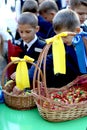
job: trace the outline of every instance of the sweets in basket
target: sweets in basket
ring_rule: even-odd
[[[40,69],[39,71],[36,67],[34,74],[33,83],[33,88],[32,93],[34,97],[34,99],[36,103],[39,113],[44,119],[53,122],[58,122],[75,119],[80,117],[87,116],[87,74],[86,74],[79,76],[71,82],[70,83],[66,85],[61,88],[47,88],[46,77],[46,71],[45,73],[46,67],[46,57],[49,49],[51,45],[52,44],[47,44],[49,45],[46,45],[39,57],[37,64],[40,68],[43,62],[43,74],[40,73]],[[37,80],[37,84],[36,86],[36,82]]]
[[[38,110],[41,116],[45,119],[52,122],[59,122],[69,120],[75,119],[80,117],[87,116],[87,75],[84,75],[80,76],[73,81],[67,85],[63,87],[60,89],[52,88],[48,88],[48,89],[43,86],[45,85],[42,85],[42,87],[39,91],[39,85],[37,89],[33,90],[33,95],[35,96],[35,100],[38,108]],[[86,82],[85,83],[81,82],[80,85],[78,82],[81,80],[86,80]]]
[[[26,56],[22,59],[21,59],[17,57],[12,57],[12,61],[4,68],[2,75],[2,79],[1,83],[3,92],[4,94],[5,104],[10,107],[14,109],[23,110],[30,109],[36,107],[36,104],[35,103],[32,95],[31,92],[30,84],[28,74],[27,64],[25,63],[29,63],[35,65],[33,62],[32,58],[31,58],[27,56]],[[13,79],[8,79],[6,83],[5,82],[5,78],[7,70],[12,64],[16,64],[14,63],[18,63],[16,71],[16,76],[15,80]]]
[[[84,90],[85,85],[83,88],[83,85],[78,85],[80,86],[76,85],[74,86],[73,84],[73,86],[65,90],[60,90],[62,89],[54,91],[50,93],[49,92],[50,99],[54,100],[54,101],[62,103],[66,105],[70,105],[68,104],[72,105],[76,103],[81,103],[79,102],[86,101],[87,99],[87,90]],[[59,107],[55,104],[54,104],[52,105],[51,105],[50,109],[55,110],[59,109],[63,110],[63,107]],[[43,103],[43,108],[49,107],[48,106],[49,104],[45,101]]]

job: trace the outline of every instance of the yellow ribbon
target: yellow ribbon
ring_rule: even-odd
[[[62,37],[64,37],[68,36],[68,33],[64,32],[62,33],[61,33],[57,35],[54,36],[54,37],[47,39],[46,38],[46,43],[49,44],[49,43],[53,43],[52,46],[53,60],[54,70],[54,74],[61,73],[61,74],[65,74],[66,72],[66,68],[65,53],[65,48],[63,42]]]
[[[30,84],[28,72],[27,63],[26,65],[26,60],[32,62],[34,61],[34,59],[27,56],[23,56],[25,57],[22,59],[21,59],[18,57],[11,57],[11,61],[16,61],[18,60],[18,63],[16,70],[16,87],[21,90],[23,90],[25,88],[30,88]],[[17,62],[16,62],[16,63],[17,63]]]

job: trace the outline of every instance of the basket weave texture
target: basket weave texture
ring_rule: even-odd
[[[1,83],[3,92],[4,94],[5,104],[11,108],[19,110],[24,110],[31,109],[35,107],[36,107],[36,105],[34,101],[34,99],[32,95],[32,93],[30,93],[27,95],[24,94],[24,95],[19,94],[21,95],[14,95],[11,93],[13,89],[16,84],[15,81],[11,82],[9,82],[7,86],[5,83],[5,79],[6,73],[9,67],[14,64],[20,61],[13,61],[9,63],[4,69],[2,75],[2,79]],[[25,61],[28,63],[28,62],[31,63],[29,61]],[[34,64],[34,65],[36,64],[32,63],[30,64]]]
[[[86,74],[79,76],[74,80],[70,83],[65,86],[64,86],[61,88],[47,88],[46,81],[46,72],[45,74],[46,66],[46,57],[51,44],[50,45],[46,45],[39,57],[38,59],[37,66],[41,67],[42,62],[44,59],[43,67],[43,74],[36,66],[33,81],[33,88],[32,93],[34,97],[34,99],[36,103],[39,113],[45,120],[53,122],[59,122],[63,121],[72,120],[77,118],[82,117],[87,115],[87,99],[84,100],[79,102],[75,102],[70,104],[71,103],[65,103],[60,101],[56,101],[50,98],[50,94],[54,92],[58,92],[60,91],[65,92],[70,89],[74,88],[76,89],[80,87],[81,90],[86,92],[87,95],[87,74]],[[56,109],[53,109],[54,105]],[[45,108],[44,106],[45,103]],[[36,84],[37,82],[37,86]]]

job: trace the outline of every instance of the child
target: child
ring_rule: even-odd
[[[87,21],[87,0],[70,0],[70,8],[76,12],[77,13],[78,13],[80,19],[81,27],[83,30],[83,31],[87,32],[87,27],[84,22],[85,22],[86,19]]]
[[[34,0],[28,0],[24,2],[24,4],[22,8],[22,12],[31,12],[35,14],[38,18],[38,23],[39,27],[40,27],[38,32],[36,33],[38,37],[42,37],[40,38],[45,39],[47,38],[47,34],[51,26],[52,26],[51,23],[46,20],[39,14],[38,15],[38,10],[39,6],[37,2]]]
[[[20,57],[24,57],[24,55],[28,55],[30,57],[35,59],[35,61],[37,60],[40,53],[45,45],[45,41],[42,40],[37,37],[36,33],[37,33],[39,29],[37,16],[34,14],[29,12],[25,12],[21,14],[18,20],[18,31],[20,35],[21,38],[19,42],[15,44],[18,46],[20,46],[23,51],[22,56]]]
[[[23,5],[22,9],[22,13],[25,12],[30,12],[35,14],[38,18],[38,24],[40,28],[39,29],[37,33],[36,34],[37,36],[44,40],[46,37],[47,39],[47,35],[48,31],[52,25],[51,24],[51,23],[45,20],[42,16],[38,14],[38,5],[37,1],[33,0],[26,0]],[[19,39],[20,37],[18,33],[17,31],[15,39]]]
[[[37,16],[33,13],[27,12],[25,12],[21,14],[18,20],[18,31],[20,35],[21,39],[19,40],[21,41],[15,44],[20,47],[23,51],[21,56],[22,58],[26,55],[34,59],[34,61],[37,61],[39,55],[43,48],[46,44],[45,41],[42,40],[37,37],[36,33],[39,29]],[[16,87],[14,87],[13,93],[17,95],[20,94],[21,90]],[[30,68],[31,64],[28,64],[28,69]]]
[[[55,1],[51,0],[47,1],[49,0],[46,0],[42,2],[39,6],[39,14],[43,16],[47,21],[52,22],[52,20],[55,15],[58,11],[58,9],[57,5]]]
[[[78,15],[73,11],[69,9],[64,9],[62,10],[61,10],[54,16],[53,21],[53,26],[56,33],[57,34],[58,34],[62,32],[69,32],[69,35],[71,36],[64,37],[62,38],[64,43],[65,51],[66,68],[66,74],[62,73],[58,73],[54,74],[53,65],[54,67],[53,62],[53,54],[48,55],[46,61],[46,75],[47,87],[61,87],[72,81],[74,79],[79,75],[81,74],[78,66],[78,63],[76,55],[74,48],[74,47],[75,46],[71,45],[73,36],[80,31],[80,23]],[[29,74],[31,82],[32,82],[33,78],[34,68],[34,66],[32,66],[29,71]],[[61,53],[60,51],[60,54],[58,53],[59,55],[58,56],[62,58],[59,59],[63,60]],[[58,57],[57,57],[56,61],[58,62]],[[52,43],[52,40],[50,39],[49,39],[46,41],[51,40]],[[55,38],[55,37],[54,35],[53,39]],[[56,34],[56,38],[57,38],[57,36]],[[57,50],[59,51],[61,50]]]
[[[45,0],[44,2],[43,0],[39,6],[39,14],[45,19],[52,24],[52,20],[55,15],[58,11],[58,7],[55,1],[51,0]],[[51,24],[51,28],[49,30],[46,38],[49,38],[55,35],[54,29],[53,28]]]

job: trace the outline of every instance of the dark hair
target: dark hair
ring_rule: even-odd
[[[70,9],[63,9],[59,11],[58,12],[54,17],[53,20],[53,26],[55,31],[60,31],[64,28],[65,28],[69,31],[75,31],[75,28],[78,26],[80,26],[80,22],[79,17],[76,12]]]

